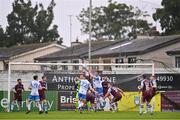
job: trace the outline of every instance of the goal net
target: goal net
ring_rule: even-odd
[[[40,81],[42,76],[47,76],[47,85],[46,98],[48,102],[48,110],[73,110],[75,109],[77,98],[76,100],[75,78],[79,76],[80,72],[85,72],[89,73],[94,74],[96,70],[100,71],[100,75],[103,80],[106,76],[113,85],[118,87],[125,91],[126,97],[122,98],[121,102],[119,104],[119,110],[126,111],[134,111],[138,110],[138,106],[140,99],[138,92],[137,86],[140,85],[140,80],[142,79],[142,75],[145,74],[149,76],[155,74],[154,68],[154,64],[150,63],[144,63],[122,64],[93,64],[83,63],[85,64],[77,63],[30,63],[14,62],[9,63],[9,68],[7,73],[2,73],[4,77],[1,83],[1,107],[0,109],[9,111],[18,109],[16,103],[12,103],[14,100],[14,91],[13,87],[17,84],[17,79],[21,79],[24,86],[24,90],[22,93],[22,101],[21,110],[26,110],[26,101],[28,97],[29,93],[28,87],[30,82],[33,78],[34,75],[37,75]],[[15,104],[12,109],[11,104]],[[107,105],[104,109],[109,109]],[[31,105],[35,107],[35,103]]]

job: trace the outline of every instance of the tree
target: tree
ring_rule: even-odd
[[[13,7],[13,9],[11,13],[7,16],[8,24],[7,29],[6,27],[7,39],[9,44],[6,46],[10,46],[20,44],[38,43],[45,42],[58,41],[60,36],[58,33],[57,28],[59,27],[56,25],[52,25],[52,24],[54,17],[53,8],[55,7],[55,3],[54,0],[52,0],[46,10],[43,5],[44,4],[37,4],[34,6],[32,5],[31,0],[15,0],[12,5]]]
[[[104,6],[96,7],[92,9],[92,36],[96,39],[104,39],[102,38],[109,39],[118,39],[127,37],[127,36],[131,38],[131,37],[135,38],[136,37],[136,33],[148,33],[149,29],[151,28],[151,24],[150,24],[145,20],[141,19],[142,15],[144,17],[148,16],[147,12],[143,12],[137,8],[131,7],[133,6],[128,6],[128,5],[115,2],[112,2],[112,0],[109,0],[107,6]],[[89,31],[88,27],[89,23],[89,8],[85,9],[83,9],[78,17],[78,18],[81,23],[82,27],[81,31],[85,33],[88,33]]]
[[[0,47],[2,47],[6,45],[6,36],[5,32],[1,26],[0,27]]]
[[[162,31],[163,29],[165,33],[163,34],[168,35],[173,34],[180,33],[180,0],[162,0],[161,5],[164,7],[162,8],[158,8],[154,14],[153,13],[153,18],[155,21],[159,21],[161,25]]]

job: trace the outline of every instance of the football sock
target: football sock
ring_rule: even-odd
[[[38,102],[38,105],[39,111],[42,111],[41,103],[40,105]]]
[[[11,110],[14,110],[14,102],[12,102],[11,106]]]
[[[28,103],[27,106],[28,111],[30,111],[31,107],[31,105],[32,104]]]
[[[140,115],[142,113],[144,106],[145,105],[140,105]]]
[[[46,101],[44,104],[44,111],[47,111],[48,110],[48,106]]]

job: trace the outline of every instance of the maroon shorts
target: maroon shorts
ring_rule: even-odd
[[[119,94],[115,96],[114,97],[112,100],[112,102],[117,102],[121,100],[122,96],[122,95]]]
[[[16,94],[15,92],[14,96],[14,100],[21,101],[22,101],[22,95],[20,94]]]
[[[108,91],[108,88],[103,88],[103,95],[105,96]]]
[[[152,92],[152,96],[153,98],[156,94],[156,89],[153,89]]]
[[[150,94],[145,96],[143,94],[142,99],[143,104],[145,102],[150,102],[152,98],[152,95]]]
[[[39,94],[40,100],[41,101],[46,100],[45,94]]]
[[[86,100],[86,101],[91,103],[94,104],[95,102],[95,98],[94,94],[91,93],[87,93]]]

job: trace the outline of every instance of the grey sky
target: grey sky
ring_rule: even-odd
[[[80,12],[82,9],[83,8],[87,8],[89,5],[89,0],[55,0],[56,4],[56,6],[54,10],[55,15],[54,24],[57,24],[59,27],[59,32],[63,39],[64,44],[69,46],[70,44],[70,24],[68,15],[73,15],[72,20],[72,38],[74,42],[77,36],[81,42],[82,41],[88,38],[88,35],[82,34],[80,30],[81,26],[79,22],[76,17]],[[149,11],[148,12],[151,16],[155,11],[155,9],[161,7],[161,0],[113,0],[121,3],[125,3],[129,5],[136,6],[145,11]],[[4,28],[7,24],[6,16],[12,11],[12,2],[15,0],[0,0],[0,26],[1,24]],[[106,5],[108,0],[92,0],[93,2],[93,6],[97,6]],[[52,0],[33,0],[31,1],[35,4],[36,2],[40,3],[40,2],[44,4],[46,7],[50,2]],[[160,30],[160,26],[158,23],[154,22],[152,18],[150,17],[145,19],[157,26],[158,30]]]

